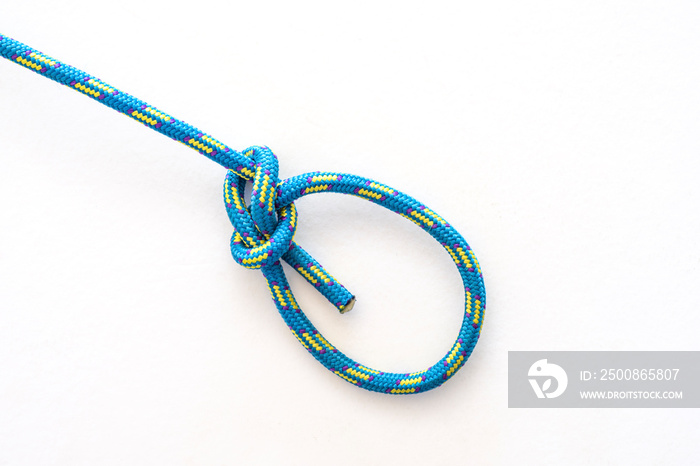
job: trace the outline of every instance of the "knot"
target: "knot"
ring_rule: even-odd
[[[231,243],[231,252],[237,263],[247,268],[264,270],[272,266],[278,265],[281,258],[310,283],[334,306],[342,313],[349,311],[354,306],[355,298],[344,286],[339,283],[310,255],[293,241],[297,223],[297,212],[291,196],[308,194],[319,190],[307,189],[306,183],[288,183],[282,188],[283,183],[278,178],[279,167],[277,158],[269,148],[254,146],[243,151],[238,163],[229,169],[224,186],[224,196],[228,215],[234,227]],[[247,182],[253,182],[249,205],[245,200],[245,190]],[[280,201],[280,194],[286,199]],[[310,182],[313,177],[306,177]]]
[[[252,147],[243,151],[243,156],[248,159],[248,166],[237,166],[236,170],[241,176],[232,171],[232,176],[227,177],[225,189],[225,198],[227,211],[234,228],[231,243],[232,254],[237,263],[247,268],[256,269],[265,267],[278,261],[293,246],[293,239],[296,229],[296,209],[293,203],[276,210],[277,186],[279,182],[277,157],[266,147]],[[245,187],[248,180],[253,182],[250,205],[245,203]],[[227,186],[232,180],[236,186]],[[251,177],[246,180],[245,175]]]

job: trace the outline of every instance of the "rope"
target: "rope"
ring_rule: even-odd
[[[326,172],[314,172],[279,181],[277,157],[266,147],[252,147],[241,152],[232,149],[205,133],[73,67],[57,61],[6,36],[0,34],[0,55],[22,66],[71,88],[199,152],[228,170],[224,185],[224,196],[227,213],[234,227],[231,243],[231,252],[236,262],[244,267],[261,270],[266,279],[275,305],[291,331],[308,352],[329,370],[348,382],[368,390],[393,394],[409,394],[429,390],[442,384],[459,370],[468,358],[477,342],[483,322],[485,309],[485,292],[481,271],[475,255],[463,237],[441,217],[411,197],[376,181],[354,175]],[[451,256],[462,279],[465,293],[465,311],[457,339],[444,357],[427,369],[412,373],[393,373],[374,370],[351,359],[336,348],[318,332],[299,307],[288,284],[280,259],[285,261],[319,291],[342,313],[348,311],[354,303],[354,296],[293,240],[297,224],[297,214],[294,201],[308,194],[324,192],[342,193],[356,196],[382,206],[410,220],[436,239]],[[246,203],[244,195],[245,185],[252,181],[251,203]]]

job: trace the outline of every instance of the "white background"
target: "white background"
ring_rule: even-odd
[[[686,464],[698,462],[698,410],[519,410],[507,408],[507,351],[512,350],[697,350],[700,325],[700,125],[700,5],[696,2],[277,2],[123,0],[119,2],[4,0],[0,5],[0,32],[98,77],[202,129],[236,149],[263,143],[279,154],[282,178],[318,169],[370,176],[420,199],[456,226],[475,250],[484,271],[489,306],[481,340],[464,368],[442,388],[417,396],[392,397],[359,390],[323,369],[296,341],[277,314],[260,273],[238,268],[228,253],[230,227],[221,198],[224,169],[188,149],[83,96],[4,60],[0,64],[0,465],[225,464]],[[300,199],[298,241],[359,297],[355,310],[341,317],[301,279],[289,275],[302,307],[332,342],[360,362],[385,370],[415,371],[436,362],[453,343],[463,310],[459,278],[447,254],[415,225],[365,201],[336,194]]]

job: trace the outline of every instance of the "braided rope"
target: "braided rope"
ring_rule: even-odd
[[[277,157],[266,147],[254,147],[238,152],[199,130],[75,68],[57,61],[0,33],[0,55],[22,66],[78,91],[195,150],[228,169],[224,185],[224,198],[228,215],[234,227],[230,249],[236,262],[247,268],[260,269],[265,277],[277,309],[295,337],[325,367],[348,382],[368,390],[393,394],[408,394],[429,390],[442,384],[463,366],[477,342],[484,319],[485,293],[481,271],[474,253],[461,235],[437,214],[409,196],[370,179],[348,174],[314,172],[279,181]],[[288,283],[279,259],[288,263],[332,303],[341,313],[350,310],[354,302],[354,296],[293,240],[297,224],[297,214],[294,201],[305,195],[320,192],[333,192],[353,195],[382,206],[412,221],[436,239],[450,255],[462,279],[465,292],[465,312],[457,339],[445,356],[435,364],[424,370],[412,373],[390,373],[371,369],[353,360],[331,345],[316,329],[299,307]],[[247,182],[253,183],[250,204],[246,203],[244,193]]]

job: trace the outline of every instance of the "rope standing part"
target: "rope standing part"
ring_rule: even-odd
[[[53,59],[0,33],[0,55],[13,62],[71,88],[195,150],[227,169],[223,192],[226,209],[234,230],[231,241],[231,252],[236,262],[246,268],[260,269],[266,279],[276,307],[292,333],[310,354],[329,370],[350,383],[368,390],[391,394],[412,394],[436,388],[454,375],[464,364],[476,345],[483,323],[486,304],[482,274],[476,257],[464,238],[439,215],[408,195],[373,180],[353,175],[329,172],[314,172],[282,180],[278,178],[278,159],[269,148],[256,146],[240,151],[235,151],[207,134],[75,68]],[[297,224],[297,213],[294,201],[308,194],[325,192],[349,194],[382,206],[410,220],[436,239],[450,255],[462,279],[465,296],[465,311],[457,338],[449,351],[438,362],[424,370],[412,373],[395,373],[379,371],[358,363],[337,349],[317,331],[296,302],[280,262],[284,260],[322,294],[342,313],[349,311],[354,303],[354,296],[293,240]],[[244,194],[247,183],[253,183],[250,203],[246,202]]]

